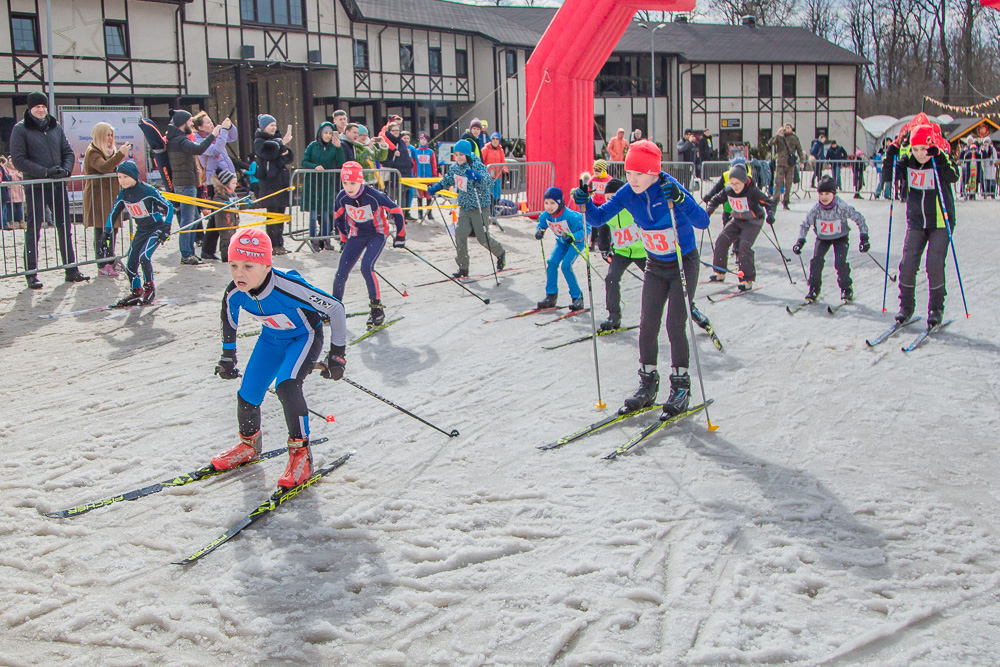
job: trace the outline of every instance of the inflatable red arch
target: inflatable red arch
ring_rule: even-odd
[[[594,80],[638,10],[688,11],[694,8],[695,0],[564,0],[526,65],[526,100],[528,104],[526,128],[526,156],[529,161],[549,161],[555,163],[555,181],[567,198],[580,173],[591,168],[593,159]],[[530,204],[532,210],[540,210],[541,200]],[[529,193],[533,199],[542,193]]]

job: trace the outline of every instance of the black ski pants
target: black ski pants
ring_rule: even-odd
[[[908,228],[904,242],[903,256],[899,266],[900,309],[912,313],[915,308],[915,284],[921,258],[926,247],[927,253],[925,266],[928,278],[929,296],[928,310],[943,310],[946,295],[945,280],[945,266],[949,243],[949,234],[946,228],[920,229]]]
[[[737,263],[743,274],[743,280],[752,281],[756,279],[753,245],[762,228],[761,224],[751,221],[746,221],[734,218],[726,225],[716,240],[713,261],[714,266],[725,270],[728,266],[728,258],[730,247],[736,242]]]
[[[839,238],[827,240],[817,238],[814,248],[814,254],[810,263],[810,270],[808,282],[809,286],[818,292],[822,285],[822,274],[825,263],[825,257],[830,248],[834,248],[835,266],[838,278],[838,285],[842,290],[852,286],[850,265],[847,260],[850,242],[849,236],[845,235]]]
[[[646,261],[642,293],[639,336],[640,365],[657,365],[658,341],[661,324],[666,309],[666,327],[671,353],[671,366],[688,368],[690,352],[686,328],[687,324],[688,306],[684,302],[684,295],[680,272],[676,261],[662,261],[649,256]],[[683,256],[683,269],[690,297],[693,301],[700,268],[699,255],[696,249]]]
[[[605,282],[606,288],[606,304],[609,315],[621,319],[621,304],[620,300],[621,280],[626,270],[634,263],[641,271],[645,271],[646,263],[646,257],[632,258],[613,253]]]

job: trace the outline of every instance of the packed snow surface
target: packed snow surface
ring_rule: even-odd
[[[527,270],[469,286],[492,302],[488,307],[452,283],[413,287],[441,276],[405,251],[386,249],[378,268],[406,297],[381,284],[388,316],[406,319],[348,349],[348,377],[460,437],[448,438],[348,385],[310,375],[305,388],[311,408],[337,421],[311,420],[317,465],[354,450],[348,463],[191,567],[170,564],[207,544],[271,493],[286,457],[63,521],[43,515],[197,469],[236,440],[236,382],[212,376],[220,351],[219,302],[229,279],[226,265],[180,266],[175,239],[154,256],[159,296],[186,301],[131,312],[42,319],[37,316],[110,304],[125,291],[124,282],[102,277],[84,285],[62,285],[60,273],[41,275],[46,288],[29,292],[20,278],[0,281],[3,406],[0,414],[0,665],[262,664],[389,665],[992,665],[1000,663],[1000,486],[1000,361],[998,357],[1000,212],[994,202],[959,202],[956,244],[972,318],[966,319],[951,255],[946,314],[956,321],[909,355],[900,350],[921,328],[915,324],[876,349],[864,344],[888,326],[899,302],[890,282],[887,314],[882,313],[883,272],[851,245],[857,301],[831,317],[821,304],[787,316],[784,306],[800,303],[807,286],[791,247],[810,201],[778,213],[777,231],[796,285],[790,285],[778,253],[762,234],[756,243],[760,291],[714,304],[703,298],[734,286],[698,285],[698,301],[727,348],[721,355],[700,330],[697,337],[714,434],[702,413],[664,430],[615,462],[601,458],[657,417],[648,413],[551,452],[536,449],[616,409],[637,384],[637,330],[598,339],[602,397],[609,407],[600,412],[590,342],[549,351],[541,347],[590,333],[589,315],[537,328],[550,314],[485,324],[484,320],[530,309],[544,294],[543,262],[530,220],[508,220],[497,234],[508,250],[508,266]],[[408,246],[450,272],[455,254],[441,224],[409,224]],[[328,291],[339,254],[301,251],[275,260]],[[885,262],[888,204],[847,199],[869,218],[874,256]],[[279,402],[270,393],[263,406],[265,450],[283,446],[286,434]],[[637,324],[640,282],[623,277],[625,324]],[[367,308],[363,279],[354,272],[344,298],[349,312]],[[902,205],[896,204],[890,265],[895,273],[904,234]],[[824,278],[825,304],[839,301],[831,251]],[[488,254],[473,242],[473,274],[491,271]],[[668,343],[661,335],[661,399],[667,395]],[[599,323],[605,314],[602,279],[593,276]],[[927,279],[920,274],[917,315],[926,315]],[[256,338],[239,339],[239,360],[244,367]],[[364,331],[364,316],[348,320],[352,337]],[[585,265],[575,269],[586,290]]]

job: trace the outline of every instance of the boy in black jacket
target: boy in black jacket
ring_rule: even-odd
[[[713,262],[715,273],[709,278],[714,282],[722,282],[725,278],[730,246],[734,243],[738,243],[737,261],[742,275],[739,285],[741,291],[752,289],[752,284],[756,276],[754,258],[753,245],[765,220],[773,226],[775,219],[774,202],[750,181],[745,166],[737,165],[729,171],[729,187],[715,196],[708,202],[707,211],[710,216],[718,206],[728,201],[732,211],[732,218],[716,240]]]

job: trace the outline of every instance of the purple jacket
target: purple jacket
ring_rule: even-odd
[[[233,124],[229,130],[222,129],[215,141],[204,154],[197,156],[206,172],[206,178],[210,178],[212,174],[215,174],[217,169],[220,168],[236,173],[236,169],[226,149],[226,143],[238,141],[237,127]]]

